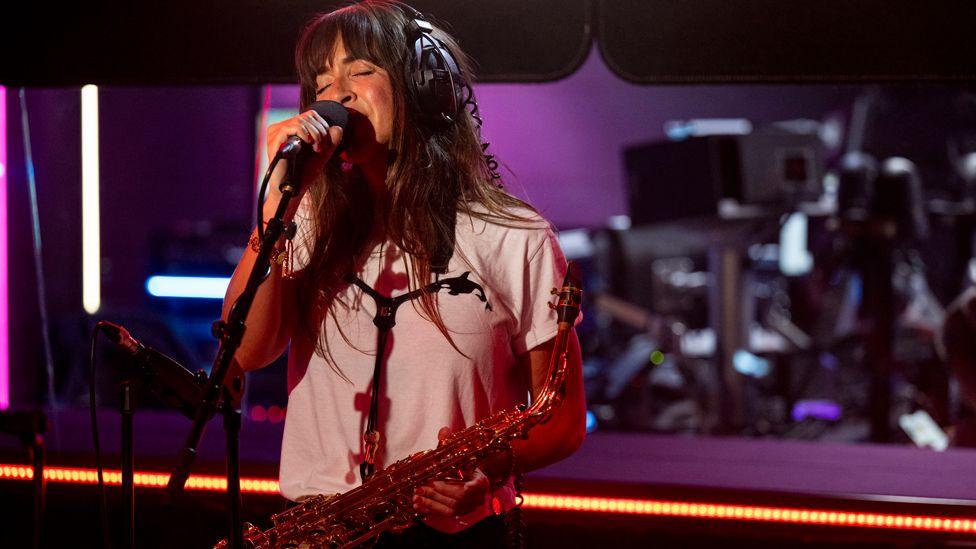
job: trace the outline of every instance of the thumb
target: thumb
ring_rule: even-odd
[[[338,146],[342,140],[344,132],[342,127],[334,125],[328,128],[327,131],[334,148]]]
[[[449,437],[452,432],[452,430],[448,427],[442,427],[438,432],[438,441],[442,441],[448,437]]]

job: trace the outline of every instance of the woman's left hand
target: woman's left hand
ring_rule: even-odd
[[[414,509],[420,514],[454,517],[472,512],[485,502],[490,488],[490,480],[481,470],[476,468],[464,480],[455,480],[451,479],[434,481],[417,488],[413,500]],[[445,438],[451,431],[447,428],[442,428],[439,433],[439,439]]]

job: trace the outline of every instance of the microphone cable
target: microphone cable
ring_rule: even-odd
[[[256,202],[257,224],[257,232],[258,240],[262,242],[264,234],[263,207],[265,200],[266,191],[272,174],[281,158],[281,154],[279,153],[274,157],[267,170],[261,184]],[[270,268],[258,284],[263,284],[271,274]],[[230,317],[237,305],[239,298],[233,304],[228,316]],[[292,169],[290,165],[288,169]]]
[[[32,238],[35,272],[37,280],[37,297],[41,323],[41,328],[45,360],[46,386],[48,405],[53,419],[50,423],[56,446],[60,449],[60,442],[57,417],[57,412],[59,408],[55,391],[53,357],[50,334],[50,323],[48,314],[46,286],[43,265],[42,245],[35,168],[32,152],[29,119],[27,108],[25,88],[21,87],[19,91],[19,104],[21,116],[22,133],[31,215]]]
[[[281,154],[277,153],[271,162],[265,174],[260,187],[257,200],[257,231],[259,240],[263,239],[264,230],[263,209],[266,193],[271,176],[281,158]]]

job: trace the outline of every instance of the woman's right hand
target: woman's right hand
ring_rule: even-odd
[[[308,110],[293,117],[269,126],[266,135],[268,162],[272,160],[282,145],[292,136],[296,136],[312,146],[313,154],[303,160],[301,179],[302,194],[314,180],[334,153],[343,136],[343,129],[338,126],[330,126],[319,114],[312,110]],[[285,173],[285,162],[281,162],[270,180],[267,203],[273,207],[277,205],[278,187]]]

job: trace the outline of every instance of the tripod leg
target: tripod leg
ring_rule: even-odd
[[[227,489],[229,516],[229,526],[231,533],[229,540],[231,548],[240,549],[244,548],[243,541],[242,504],[240,492],[240,473],[239,438],[242,419],[240,406],[227,404],[224,413],[224,424],[226,440],[226,462],[228,483]]]

